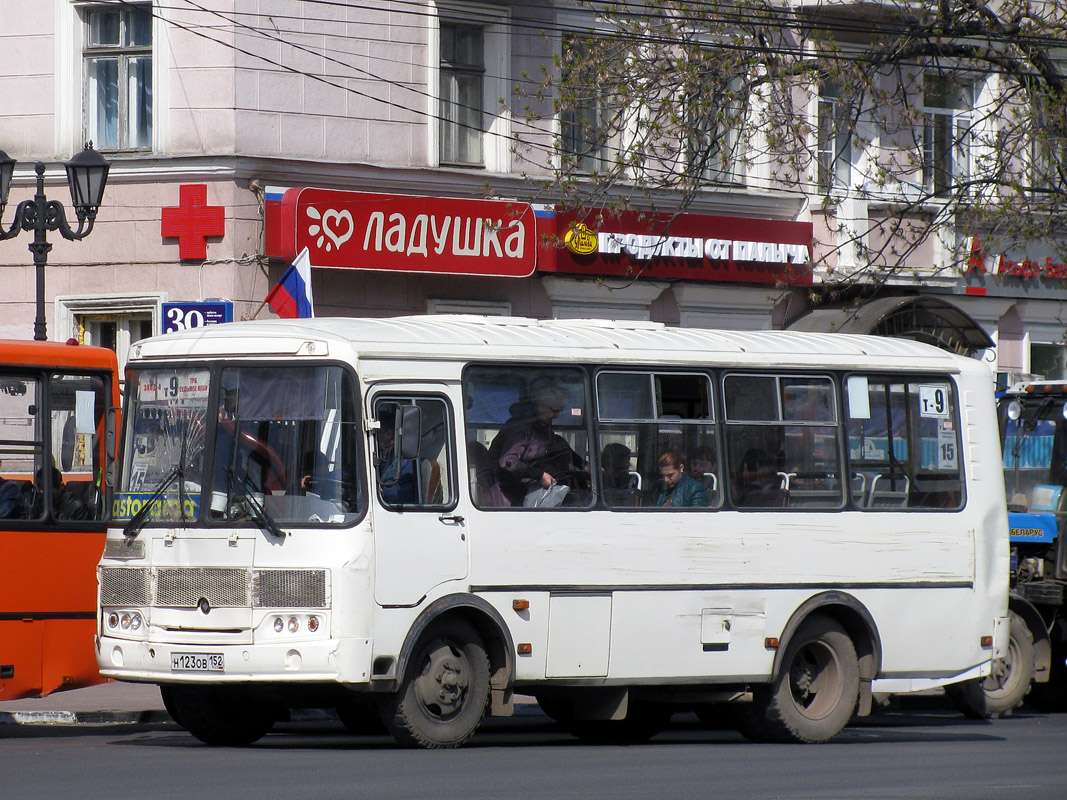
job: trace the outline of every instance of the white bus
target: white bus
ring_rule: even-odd
[[[651,323],[424,316],[388,319],[328,319],[234,323],[147,339],[133,347],[128,369],[121,470],[99,580],[98,659],[104,677],[158,684],[175,717],[199,740],[220,746],[258,740],[289,707],[332,707],[354,729],[373,714],[404,745],[456,747],[471,737],[485,715],[510,715],[516,694],[535,697],[544,710],[580,738],[636,742],[657,733],[675,710],[694,709],[706,720],[724,712],[752,740],[818,742],[835,736],[853,715],[869,713],[873,693],[910,691],[983,676],[1007,648],[1008,547],[1005,502],[991,374],[984,364],[910,341],[834,334],[681,330]]]

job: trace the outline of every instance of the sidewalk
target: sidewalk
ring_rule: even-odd
[[[153,684],[138,684],[113,681],[87,688],[57,692],[43,698],[0,702],[0,725],[10,724],[51,725],[137,723],[158,723],[172,721],[165,709],[157,686]]]

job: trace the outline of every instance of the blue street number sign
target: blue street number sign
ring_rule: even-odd
[[[233,303],[226,301],[207,301],[205,302],[163,303],[162,308],[163,319],[162,332],[167,333],[233,321]]]

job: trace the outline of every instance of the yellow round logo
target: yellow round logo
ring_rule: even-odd
[[[596,251],[598,242],[596,232],[591,230],[583,223],[579,223],[566,233],[564,240],[566,247],[571,251],[579,255],[588,255]]]

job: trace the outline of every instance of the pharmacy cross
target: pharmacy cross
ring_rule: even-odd
[[[179,255],[181,259],[205,260],[207,255],[206,238],[212,236],[223,236],[225,232],[224,206],[207,206],[207,184],[188,184],[180,186],[180,194],[179,207],[162,208],[161,229],[161,236],[165,238],[177,237],[179,241]]]

